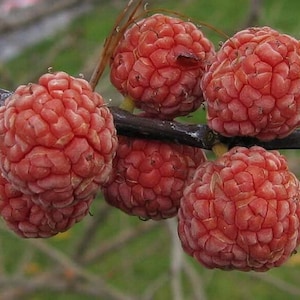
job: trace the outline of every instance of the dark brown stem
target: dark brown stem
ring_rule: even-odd
[[[119,14],[113,27],[112,31],[106,40],[99,59],[95,68],[93,72],[89,82],[93,90],[95,90],[99,80],[103,73],[109,60],[111,57],[113,52],[122,36],[123,37],[126,30],[133,20],[136,13],[141,8],[143,4],[143,0],[140,0],[136,2],[130,1],[123,11]]]
[[[213,133],[206,125],[188,125],[173,121],[169,121],[159,120],[137,116],[121,109],[117,107],[109,107],[113,115],[116,128],[119,135],[132,136],[130,137],[153,139],[160,140],[193,146],[205,149],[210,149],[218,140],[218,136]]]
[[[0,106],[4,105],[5,99],[13,93],[11,92],[0,88]]]
[[[254,26],[256,26],[259,20],[261,14],[262,8],[262,4],[263,6],[262,0],[250,0],[249,3],[249,11],[245,21],[242,27],[243,28]]]
[[[244,146],[249,147],[253,145],[259,145],[269,150],[276,149],[300,149],[300,130],[295,131],[287,137],[282,139],[277,139],[267,142],[262,142],[250,137],[237,137],[227,138],[213,132],[207,125],[201,124],[185,124],[174,121],[168,121],[152,119],[138,116],[125,111],[117,107],[113,106],[109,108],[114,117],[115,125],[119,135],[129,136],[133,137],[160,140],[202,148],[210,151],[214,145],[219,142],[227,144],[230,148],[234,146]],[[5,100],[11,93],[0,88],[0,105],[3,105]]]
[[[282,139],[277,139],[266,142],[262,142],[254,138],[248,137],[238,137],[228,138],[217,134],[210,129],[207,125],[201,124],[184,124],[173,121],[163,121],[146,118],[131,114],[116,107],[109,107],[114,117],[115,124],[119,135],[132,136],[132,137],[153,139],[162,140],[183,144],[210,150],[216,143],[221,142],[227,144],[230,148],[237,145],[249,147],[253,145],[258,145],[270,150],[275,149],[300,149],[300,130],[297,130],[287,137]]]

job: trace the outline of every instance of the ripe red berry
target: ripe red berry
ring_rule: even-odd
[[[75,205],[59,209],[53,208],[45,208],[35,204],[29,195],[26,195],[15,189],[5,178],[0,175],[0,215],[6,223],[8,227],[18,235],[25,238],[45,238],[53,236],[60,232],[63,232],[67,230],[89,213],[89,207],[94,197],[79,202]]]
[[[136,23],[128,29],[123,38],[115,50],[111,62],[111,82],[122,94],[129,96],[134,100],[137,107],[158,118],[171,119],[178,116],[185,115],[198,108],[203,101],[202,92],[200,85],[200,80],[204,72],[212,57],[215,53],[213,45],[194,24],[180,19],[159,14],[155,14]]]
[[[178,233],[185,251],[208,268],[231,269],[265,271],[273,267],[279,266],[287,260],[296,248],[299,231],[299,219],[296,212],[299,206],[300,193],[298,180],[288,169],[286,159],[276,151],[270,152],[258,146],[249,149],[241,147],[235,147],[214,162],[208,162],[201,165],[196,171],[193,179],[184,192],[179,211],[179,218]]]
[[[103,190],[106,201],[113,206],[118,208],[130,215],[138,216],[144,219],[153,219],[158,220],[175,216],[177,213],[184,186],[191,177],[195,169],[198,165],[206,160],[205,154],[201,149],[188,146],[168,144],[163,142],[157,141],[120,137],[118,150],[113,163],[113,173],[110,180]]]
[[[106,182],[111,171],[113,159],[117,145],[117,138],[112,116],[100,95],[92,91],[87,81],[80,78],[75,78],[63,72],[41,75],[38,84],[29,84],[18,87],[12,96],[7,99],[5,106],[0,108],[0,158],[1,168],[5,178],[13,184],[24,194],[35,195],[34,200],[38,204],[45,206],[60,208],[72,205],[78,201],[90,198],[97,190],[100,185]]]
[[[255,27],[240,31],[226,41],[218,52],[208,71],[203,77],[202,85],[204,96],[207,102],[207,113],[208,125],[214,130],[225,136],[252,136],[262,140],[270,140],[276,138],[282,138],[288,135],[299,125],[300,115],[300,42],[292,37],[278,32],[268,27]]]

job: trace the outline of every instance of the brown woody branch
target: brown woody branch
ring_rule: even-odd
[[[277,139],[267,142],[263,142],[251,137],[224,137],[212,131],[207,125],[201,124],[185,124],[175,121],[168,121],[152,119],[138,116],[125,111],[115,106],[110,106],[110,110],[114,117],[115,125],[119,135],[129,136],[139,138],[144,138],[158,140],[162,140],[202,148],[210,151],[214,145],[219,142],[227,144],[230,148],[234,146],[244,146],[249,147],[253,145],[258,145],[270,150],[275,149],[300,149],[300,129],[295,131],[287,137],[282,139]],[[0,88],[0,105],[3,105],[5,100],[11,93]]]
[[[297,130],[287,137],[282,139],[277,139],[267,142],[262,142],[254,138],[248,137],[231,137],[233,138],[224,137],[212,131],[207,125],[201,124],[185,124],[174,121],[162,121],[146,118],[131,114],[116,107],[109,107],[114,116],[115,124],[119,135],[132,136],[132,137],[154,139],[163,140],[192,146],[202,148],[210,151],[214,145],[219,142],[227,144],[230,148],[237,145],[249,147],[253,145],[258,145],[270,150],[275,149],[300,149],[300,130]]]

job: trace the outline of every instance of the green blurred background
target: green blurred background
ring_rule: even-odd
[[[192,259],[181,252],[176,235],[176,220],[157,222],[148,221],[144,222],[134,217],[130,217],[106,205],[100,194],[91,210],[91,214],[69,231],[47,240],[22,240],[7,230],[1,221],[0,226],[0,299],[55,299],[59,300],[78,299],[105,299],[177,300],[252,299],[263,300],[300,299],[300,255],[296,254],[283,266],[265,273],[210,270],[205,269]],[[13,90],[19,85],[34,81],[50,67],[56,70],[63,70],[75,76],[82,74],[88,79],[92,72],[100,53],[103,42],[110,32],[116,18],[128,1],[112,1],[90,1],[92,9],[75,19],[67,26],[35,45],[28,47],[19,55],[8,61],[0,62],[0,87]],[[148,1],[148,9],[162,8],[182,13],[200,25],[206,23],[217,30],[202,26],[204,33],[218,46],[226,38],[218,30],[230,36],[239,29],[252,25],[267,25],[300,39],[300,1],[266,0],[259,1],[189,0],[169,1]],[[96,88],[107,99],[118,101],[121,97],[111,86],[106,72]],[[284,151],[288,158],[291,169],[299,175],[299,152],[295,150]],[[194,114],[194,120],[204,120],[201,111]]]

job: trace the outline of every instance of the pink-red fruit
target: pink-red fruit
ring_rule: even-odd
[[[89,208],[93,198],[91,197],[74,205],[60,209],[52,208],[44,208],[34,203],[29,195],[25,195],[21,192],[15,189],[5,178],[0,175],[0,215],[3,219],[8,227],[21,237],[28,238],[46,238],[51,237],[60,232],[63,232],[67,230],[89,213]]]
[[[194,171],[198,165],[206,160],[205,154],[201,149],[188,146],[170,144],[159,141],[136,139],[124,137],[120,137],[118,150],[113,162],[113,172],[110,180],[103,190],[106,201],[113,206],[118,208],[130,215],[134,215],[144,219],[151,219],[158,220],[175,216],[178,210],[184,187],[188,181],[192,176]]]
[[[88,199],[96,193],[100,185],[106,182],[111,171],[113,158],[117,147],[117,138],[112,116],[100,95],[92,90],[88,82],[81,78],[75,78],[63,72],[45,74],[40,77],[38,84],[23,85],[17,88],[13,95],[8,98],[5,105],[0,108],[0,161],[1,169],[5,178],[24,194],[31,195],[34,202],[45,207],[63,208]]]
[[[155,14],[133,24],[127,31],[115,50],[111,62],[111,82],[121,93],[133,99],[137,107],[158,118],[171,119],[178,116],[185,115],[198,108],[203,101],[202,92],[200,86],[200,80],[207,66],[215,53],[213,45],[193,23],[160,14]]]
[[[299,126],[300,114],[300,42],[291,36],[280,33],[268,27],[256,27],[243,30],[237,33],[223,44],[207,73],[203,77],[202,86],[207,105],[207,116],[208,124],[212,129],[225,136],[251,136],[263,140],[270,140],[276,138],[282,138],[290,134],[295,128]]]
[[[258,271],[263,271],[282,265],[296,249],[299,232],[299,220],[296,211],[299,207],[300,192],[298,179],[289,171],[285,158],[276,151],[270,152],[258,146],[250,148],[237,147],[232,149],[214,162],[208,162],[201,165],[196,171],[192,181],[184,191],[179,212],[179,220],[178,231],[184,250],[205,266],[209,268],[218,268],[226,270],[235,269],[245,271],[253,270]]]

